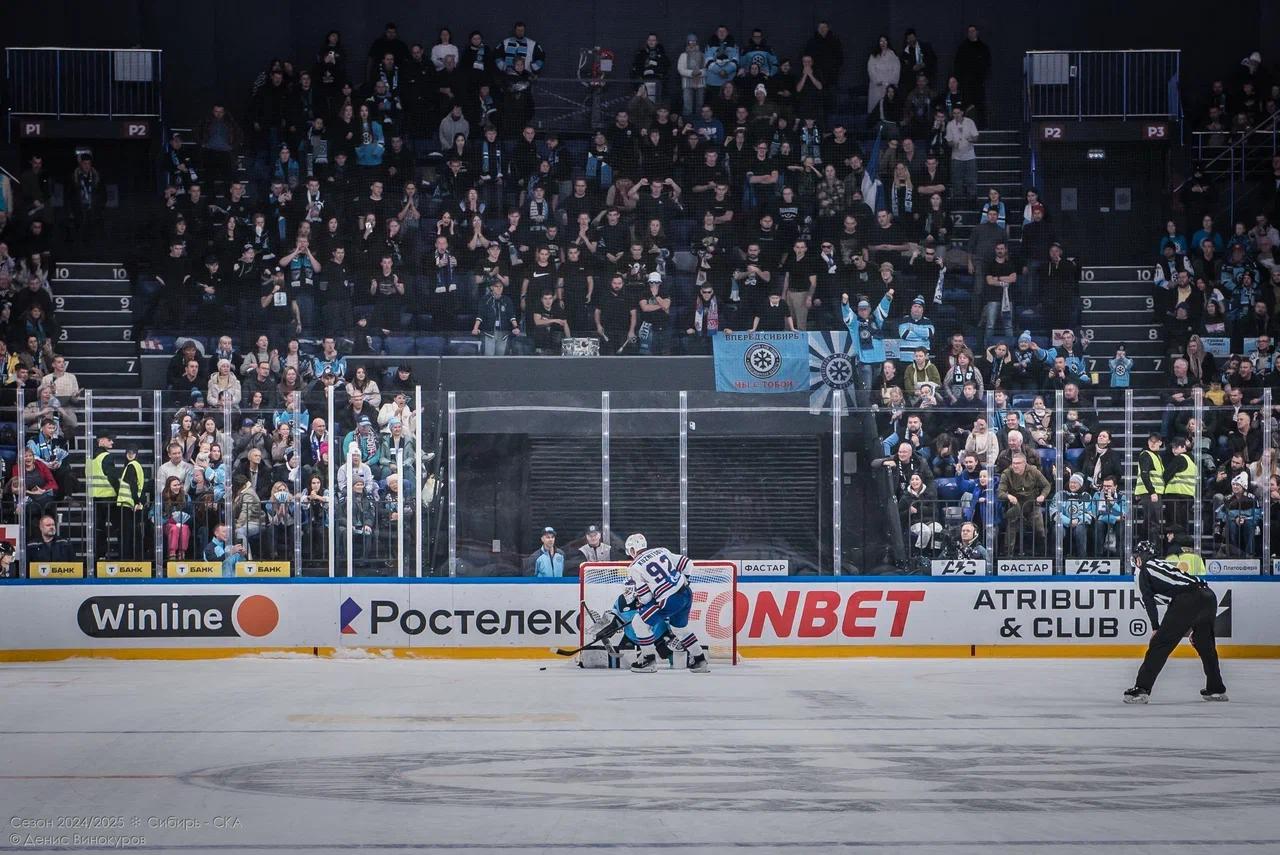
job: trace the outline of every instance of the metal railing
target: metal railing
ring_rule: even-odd
[[[1231,223],[1235,221],[1236,208],[1259,189],[1249,186],[1249,182],[1264,179],[1269,175],[1272,160],[1280,151],[1280,111],[1276,111],[1245,131],[1194,131],[1191,136],[1195,162],[1210,179],[1226,182],[1226,212]],[[1189,182],[1189,177],[1174,189],[1175,195]]]
[[[1100,119],[1159,118],[1180,119],[1182,110],[1179,90],[1180,50],[1150,50],[1086,51],[1029,51],[1024,56],[1025,116],[1027,121],[1046,119]]]
[[[637,87],[624,77],[616,77],[600,81],[595,85],[588,85],[589,81],[578,78],[557,78],[541,76],[535,79],[530,89],[534,107],[532,122],[540,131],[553,131],[564,134],[587,134],[612,124],[615,112],[625,109],[636,93]],[[669,92],[659,94],[659,100],[668,100],[674,95],[675,103],[679,102],[680,92],[678,86]]]
[[[162,51],[149,49],[92,49],[57,47],[11,47],[5,49],[7,86],[12,114],[66,118],[160,117],[162,106]]]

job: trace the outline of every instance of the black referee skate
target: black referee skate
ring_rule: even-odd
[[[638,656],[632,663],[629,669],[634,673],[654,673],[657,669],[656,665],[657,659],[655,655],[651,654]]]
[[[708,673],[710,669],[706,653],[702,653],[697,656],[689,658],[687,664],[687,670],[696,673]]]
[[[1199,691],[1203,700],[1207,701],[1222,702],[1227,702],[1229,699],[1225,691],[1213,692],[1206,688]]]
[[[1135,686],[1124,692],[1123,699],[1124,703],[1129,704],[1148,704],[1150,696],[1148,691]]]

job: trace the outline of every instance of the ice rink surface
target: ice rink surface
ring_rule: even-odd
[[[91,661],[0,666],[0,797],[6,818],[4,852],[105,852],[115,841],[84,842],[83,835],[125,835],[124,851],[178,853],[523,852],[631,852],[1190,853],[1280,853],[1280,663],[1226,661],[1231,704],[1203,703],[1198,663],[1181,658],[1166,668],[1150,707],[1121,705],[1137,663],[1117,660],[769,660],[716,668],[711,674],[580,671],[563,662],[330,660],[299,658],[187,662]]]

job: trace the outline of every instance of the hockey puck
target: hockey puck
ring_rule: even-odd
[[[546,666],[542,666],[538,669],[541,671],[545,671],[547,670]]]

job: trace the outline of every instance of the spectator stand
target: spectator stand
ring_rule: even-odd
[[[403,424],[390,414],[382,426],[375,415],[368,434],[377,451],[364,457],[376,467],[357,491],[329,488],[340,471],[329,455],[329,443],[362,446],[356,429],[339,438],[325,428],[333,422],[333,395],[320,397],[321,410],[311,418],[302,399],[256,408],[250,403],[206,408],[203,396],[174,391],[129,396],[88,390],[76,405],[80,429],[55,438],[73,450],[60,464],[72,475],[65,482],[55,467],[52,478],[43,463],[17,468],[5,486],[4,522],[17,525],[26,543],[36,538],[41,515],[53,516],[59,536],[68,541],[86,577],[189,577],[233,575],[403,575],[421,571],[413,555],[439,516],[439,434],[435,421],[423,416],[421,387],[410,390]],[[220,525],[229,524],[228,543],[244,547],[243,562],[225,566],[210,548]],[[41,437],[17,418],[17,444],[40,450]]]
[[[569,169],[544,178],[528,169],[540,164],[540,158],[556,159],[546,131],[557,130],[564,137],[604,125],[606,140],[618,160],[611,161],[605,149],[594,154],[596,170],[593,177],[599,195],[588,206],[589,220],[608,200],[623,209],[623,221],[611,232],[606,220],[588,228],[587,242],[592,244],[605,233],[607,250],[611,246],[624,250],[622,259],[617,252],[592,251],[591,269],[598,301],[614,271],[623,273],[626,302],[638,308],[651,273],[659,275],[658,297],[671,298],[669,335],[637,335],[633,344],[622,315],[624,329],[616,329],[615,348],[601,348],[602,352],[642,352],[659,354],[667,350],[698,352],[710,342],[704,337],[680,334],[700,322],[694,298],[700,296],[700,276],[706,274],[701,253],[707,244],[694,240],[701,225],[693,211],[691,186],[685,186],[678,200],[674,190],[660,189],[653,199],[642,198],[639,192],[632,194],[632,179],[654,177],[653,172],[672,166],[673,181],[690,184],[681,172],[698,164],[684,164],[653,157],[657,153],[629,143],[632,132],[648,122],[649,105],[634,92],[636,125],[631,127],[610,124],[616,120],[616,112],[605,108],[617,105],[608,89],[600,90],[609,96],[594,116],[589,105],[590,90],[572,80],[570,93],[556,94],[559,82],[539,79],[530,90],[537,107],[532,111],[533,140],[523,140],[524,121],[504,123],[496,145],[487,149],[472,136],[461,154],[470,176],[467,183],[484,170],[497,168],[504,183],[502,190],[487,195],[487,207],[468,208],[471,198],[460,193],[457,177],[449,178],[447,160],[415,156],[421,143],[427,143],[424,151],[439,147],[432,142],[435,118],[425,124],[424,139],[411,139],[407,156],[397,161],[385,152],[392,152],[397,128],[395,109],[387,108],[384,158],[375,164],[377,153],[367,148],[349,171],[343,172],[332,160],[320,158],[321,147],[286,139],[300,152],[297,161],[271,144],[276,129],[248,137],[227,164],[228,169],[213,176],[212,188],[201,200],[193,188],[183,184],[168,199],[164,210],[157,203],[139,221],[139,245],[144,247],[154,275],[161,259],[151,250],[156,242],[170,243],[178,237],[189,247],[188,264],[193,276],[200,273],[206,253],[215,247],[216,222],[202,222],[214,219],[215,212],[239,212],[249,219],[260,212],[264,219],[262,230],[256,229],[246,222],[231,227],[219,248],[220,252],[242,247],[241,240],[252,240],[264,253],[269,251],[277,260],[293,254],[296,260],[299,235],[310,229],[317,262],[310,273],[319,272],[320,265],[330,266],[324,251],[341,242],[349,252],[351,283],[341,283],[354,291],[348,305],[335,306],[336,312],[315,311],[315,306],[299,310],[300,330],[293,314],[294,305],[306,306],[307,289],[312,286],[305,263],[291,267],[286,275],[290,284],[278,317],[264,318],[256,307],[258,294],[251,294],[244,316],[217,316],[194,308],[189,313],[173,312],[171,318],[156,318],[150,306],[139,306],[137,325],[147,331],[146,346],[167,355],[177,343],[178,335],[197,334],[207,354],[221,337],[221,333],[235,329],[245,339],[234,342],[240,357],[256,333],[269,332],[274,348],[284,352],[290,340],[298,341],[298,352],[288,358],[311,361],[325,332],[336,333],[348,358],[395,361],[409,357],[477,353],[483,348],[483,340],[469,334],[493,272],[485,268],[480,257],[486,243],[497,243],[498,261],[493,269],[507,279],[506,299],[517,298],[528,284],[532,297],[527,297],[523,307],[513,306],[510,314],[497,316],[515,324],[523,334],[535,328],[534,303],[542,287],[531,272],[538,263],[539,248],[556,249],[556,257],[563,259],[567,244],[574,236],[567,218],[555,226],[562,232],[555,236],[547,228],[556,217],[547,215],[533,195],[532,186],[540,183],[565,198],[571,177],[587,170],[589,140],[564,139],[558,154]],[[978,164],[975,199],[952,199],[945,214],[951,226],[948,237],[935,245],[947,269],[946,283],[935,292],[931,267],[913,252],[893,247],[876,249],[869,275],[859,273],[851,255],[863,255],[856,249],[874,225],[858,207],[864,222],[858,225],[863,237],[846,239],[851,251],[832,275],[839,288],[869,292],[874,304],[879,291],[892,282],[897,294],[886,348],[900,330],[906,305],[914,293],[921,293],[929,315],[934,318],[929,336],[934,358],[942,362],[941,342],[953,330],[973,330],[979,312],[993,304],[979,296],[984,287],[1001,287],[982,278],[983,269],[989,264],[988,238],[994,238],[993,230],[975,222],[984,204],[995,208],[1006,224],[998,226],[999,236],[1009,245],[1020,282],[1015,286],[1019,290],[1037,278],[1033,272],[1020,269],[1025,262],[1045,263],[1019,247],[1021,237],[1034,234],[1030,224],[1024,229],[1021,222],[1028,217],[1032,201],[1024,194],[1022,179],[1027,166],[1020,132],[981,128],[976,145]],[[1082,268],[1082,295],[1086,301],[1081,322],[1076,322],[1070,280],[1059,283],[1068,287],[1046,299],[1043,294],[1013,294],[1013,326],[1008,328],[1016,335],[1019,330],[1029,330],[1030,336],[1046,352],[1052,346],[1051,332],[1065,327],[1080,330],[1089,349],[1072,370],[1089,375],[1088,387],[1099,388],[1110,378],[1107,364],[1116,344],[1127,343],[1134,363],[1129,375],[1131,391],[1095,391],[1078,404],[1097,408],[1098,424],[1114,426],[1129,454],[1141,455],[1143,428],[1157,426],[1171,440],[1166,426],[1165,397],[1154,391],[1168,384],[1161,372],[1168,367],[1166,360],[1180,345],[1154,327],[1133,323],[1136,311],[1147,307],[1156,312],[1160,296],[1143,296],[1150,293],[1149,268],[1102,267],[1100,264]],[[792,249],[793,233],[774,232],[779,223],[795,228],[797,212],[780,203],[781,195],[765,204],[757,203],[772,198],[767,186],[747,188],[735,177],[730,183],[728,205],[735,213],[734,226],[718,236],[724,241],[726,251],[721,259],[711,259],[708,282],[723,292],[716,298],[729,301],[729,271],[744,258],[748,242],[757,238],[766,245],[768,261],[764,263],[774,282],[790,279],[802,288],[808,274],[804,264],[798,264],[798,250]],[[1176,99],[1160,101],[1158,95],[1168,96],[1170,79],[1176,82],[1176,75],[1152,69],[1154,66],[1123,65],[1131,58],[1128,52],[1121,55],[1122,66],[1118,70],[1105,58],[1095,65],[1091,57],[1060,52],[1091,80],[1126,81],[1119,98],[1144,98],[1152,93],[1157,107],[1122,101],[1118,109],[1105,105],[1114,96],[1113,88],[1083,86],[1080,79],[1075,90],[1077,99],[1095,91],[1102,93],[1103,102],[1074,104],[1074,118],[1117,116],[1178,116],[1181,106]],[[901,224],[913,226],[904,195],[892,199],[883,191],[891,177],[887,173],[895,161],[911,159],[905,141],[889,139],[897,122],[880,111],[880,120],[869,123],[852,109],[843,92],[827,112],[820,130],[825,135],[830,127],[842,121],[851,131],[854,142],[847,150],[842,142],[829,146],[835,137],[816,143],[819,154],[825,146],[841,154],[850,153],[875,135],[876,140],[865,153],[871,173],[857,187],[862,190],[881,185],[870,205],[901,216]],[[828,568],[842,572],[851,561],[851,567],[874,566],[864,555],[846,560],[834,534],[843,523],[841,514],[817,511],[817,519],[832,520],[829,531],[820,526],[815,541],[789,546],[798,556],[796,567]],[[758,105],[740,104],[747,111],[745,119],[739,118],[736,101],[717,105],[722,112],[733,111],[732,117],[725,115],[731,125],[740,120],[753,128],[753,143],[757,134],[770,150],[766,157],[772,156],[775,142],[779,164],[784,164],[783,144],[788,133],[795,135],[794,126],[784,128],[766,109],[751,118]],[[334,510],[335,502],[328,503],[333,524],[326,531],[323,564],[333,565],[345,550],[348,565],[356,552],[355,524],[358,503],[349,490],[340,514],[344,527],[341,539],[351,543],[339,548],[328,540],[337,537],[339,515]],[[1048,382],[1043,376],[1025,381],[1009,389],[1014,399],[1000,405],[999,410],[1016,409],[1022,419],[1032,403],[1026,397],[1035,393],[1048,394],[1048,409],[1057,415],[1054,399],[1059,390],[1067,397],[1063,382]],[[82,343],[94,356],[122,343],[97,338],[77,340],[79,329],[112,321],[108,317],[79,318],[84,324],[72,324],[65,340],[79,361],[91,354],[77,350]],[[397,301],[394,287],[384,291],[391,297],[391,306],[381,306],[377,283],[372,294],[364,284],[374,278],[383,251],[391,253],[392,285],[397,278],[405,286],[405,300]],[[360,554],[385,569],[388,561],[400,572],[403,541],[398,535],[391,540],[371,540]],[[1043,447],[1044,456],[1052,456],[1055,465],[1043,473],[1049,476],[1053,500],[1070,486],[1069,471],[1061,462],[1074,448]],[[154,413],[147,413],[152,402],[147,396],[119,402],[121,427],[134,417],[138,423],[159,422]],[[646,420],[648,411],[679,410],[671,401],[639,402],[618,415],[619,425]],[[626,461],[651,454],[654,459],[679,462],[680,457],[672,458],[666,445],[656,449],[627,449],[623,436],[619,437],[617,462],[620,467],[630,466]],[[299,205],[306,179],[313,173],[325,183],[320,196],[329,195],[324,204]],[[583,312],[579,306],[570,316],[574,318],[574,338],[594,332],[594,306]],[[871,430],[842,427],[843,436],[857,437],[866,449],[878,449],[885,436],[870,437]],[[902,538],[902,525],[896,540],[887,546],[892,562],[909,563],[906,554],[912,546]],[[723,148],[719,152],[737,161],[735,168],[750,167],[751,144],[733,151],[732,146]],[[248,201],[241,205],[231,195],[228,178],[245,178],[249,183]],[[792,192],[798,192],[800,212],[818,197],[802,180],[796,179]],[[508,353],[530,353],[531,335],[510,336]],[[1029,550],[1062,564],[1057,546],[1033,542]],[[145,275],[140,277],[138,292],[149,297],[159,292],[158,279]],[[824,481],[823,473],[807,469],[803,460],[791,460],[803,480]],[[370,97],[377,106],[381,93],[369,96],[357,86],[352,107],[365,107]],[[364,219],[372,215],[374,224],[368,235],[353,229],[358,212]],[[1028,92],[1052,94],[1053,86],[1061,86],[1040,77]],[[415,204],[401,179],[413,177],[422,191]],[[286,78],[283,83],[290,99],[300,91],[300,82]],[[814,324],[827,323],[838,327],[833,311],[820,321],[817,311],[809,316]],[[811,234],[810,259],[825,233],[818,227]],[[255,113],[244,118],[246,123],[263,117],[263,99],[255,99]],[[327,234],[331,211],[339,212],[336,238]],[[380,199],[370,186],[374,177],[385,179],[384,195]],[[294,513],[294,536],[287,544],[294,551],[303,538],[295,536],[300,513]],[[472,214],[478,215],[481,233],[476,237],[468,232]],[[387,510],[376,504],[368,511],[372,519],[382,519]],[[503,543],[524,542],[529,527],[515,537],[505,534]],[[193,146],[189,139],[175,152],[180,162]],[[591,402],[583,412],[611,412],[611,408]],[[651,230],[647,212],[667,212],[658,217],[657,230]],[[990,323],[984,333],[991,340],[1005,339]],[[831,506],[856,507],[857,501],[837,502],[833,490]],[[740,460],[728,468],[750,470],[751,460]],[[179,294],[173,305],[181,309],[192,293]],[[687,510],[682,514],[687,539],[692,523]],[[254,85],[259,92],[272,75],[265,73]],[[682,440],[679,432],[665,431],[678,448]],[[621,99],[630,86],[619,80],[617,98]],[[518,221],[507,223],[507,208],[515,208]],[[632,240],[640,241],[636,258],[629,258]],[[257,271],[258,277],[246,279],[251,291],[266,268]],[[850,424],[858,425],[872,416],[864,411]],[[903,234],[891,234],[887,243],[900,245]],[[544,353],[555,353],[554,341],[538,348]],[[931,325],[921,322],[912,332],[919,336]],[[1067,206],[1055,204],[1060,200],[1044,198],[1049,209]],[[79,447],[88,453],[93,438],[86,438]],[[946,519],[946,507],[939,507],[934,518]],[[1081,247],[1065,246],[1068,257],[1079,252]],[[1001,199],[987,197],[987,190],[999,190]],[[165,171],[165,183],[181,173]],[[190,153],[203,158],[204,154],[198,145]],[[1043,118],[1057,113],[1043,111],[1033,116]],[[91,306],[75,307],[74,311],[94,311]],[[773,226],[765,224],[764,214],[774,218]],[[890,269],[883,272],[879,262],[888,261]],[[313,411],[327,407],[323,397]],[[877,282],[875,277],[887,273],[890,279]],[[750,317],[750,308],[741,308],[739,314]],[[233,424],[229,434],[239,432],[241,425]],[[1004,305],[996,315],[1002,320],[1006,314]],[[1035,244],[1043,252],[1043,234]],[[924,241],[906,241],[925,249]],[[1048,65],[1061,64],[1059,59],[1045,60]],[[886,518],[885,528],[892,528],[894,520]],[[1137,252],[1133,244],[1124,248],[1125,252]],[[438,558],[429,563],[439,572]],[[1227,438],[1215,433],[1213,443]],[[747,519],[743,527],[761,523]],[[575,284],[566,284],[566,291],[572,293]],[[684,436],[685,445],[698,439]],[[1042,521],[1051,522],[1046,508]],[[444,240],[445,247],[437,247],[436,239]],[[237,515],[233,509],[224,515],[231,518]],[[721,316],[724,329],[729,312]],[[557,114],[556,103],[567,109]],[[798,306],[793,293],[788,303]],[[1098,252],[1096,260],[1105,261],[1106,257]],[[451,571],[456,568],[453,560],[447,562]],[[313,208],[324,214],[313,218]],[[765,85],[766,102],[772,95]],[[919,405],[922,410],[934,409],[930,405]],[[825,459],[825,446],[817,454]],[[1132,478],[1132,465],[1124,473]],[[852,159],[841,161],[852,168]],[[367,129],[371,140],[378,135]],[[602,451],[602,459],[614,458]],[[94,513],[86,503],[86,515]],[[913,524],[905,525],[909,536]],[[725,269],[715,267],[722,260]],[[373,142],[361,144],[378,148]],[[149,463],[163,465],[158,459]]]

